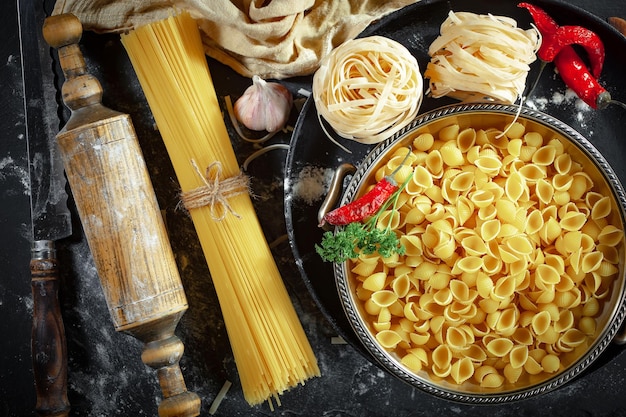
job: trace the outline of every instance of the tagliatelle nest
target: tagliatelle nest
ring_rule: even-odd
[[[313,79],[313,97],[318,113],[341,137],[368,144],[381,142],[408,124],[417,115],[423,96],[423,82],[417,61],[413,55],[402,45],[395,41],[381,36],[373,36],[348,41],[339,46],[323,60]]]
[[[446,96],[466,101],[492,99],[503,103],[512,104],[523,94],[530,65],[536,58],[536,53],[541,43],[541,36],[535,28],[524,30],[518,27],[514,19],[502,16],[480,15],[468,12],[456,12],[450,11],[447,19],[442,23],[439,37],[430,45],[428,53],[432,57],[423,76],[429,80],[430,95],[435,98]]]

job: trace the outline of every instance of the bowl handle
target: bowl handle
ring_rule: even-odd
[[[327,194],[318,211],[318,224],[321,224],[324,215],[334,207],[339,199],[343,190],[343,182],[346,176],[352,174],[356,171],[356,167],[349,163],[343,163],[336,169],[330,184]],[[330,230],[333,226],[325,223],[322,227],[326,230]]]

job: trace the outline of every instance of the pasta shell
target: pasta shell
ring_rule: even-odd
[[[417,186],[416,189],[424,190],[429,188],[433,186],[433,178],[431,174],[427,169],[420,165],[416,167],[412,178],[411,183]]]
[[[530,212],[527,217],[526,226],[525,230],[528,235],[532,235],[539,232],[544,225],[543,218],[540,211],[535,209]]]
[[[478,218],[483,221],[495,219],[497,215],[497,211],[495,206],[490,204],[484,207],[479,208],[478,213]]]
[[[589,273],[598,270],[603,260],[603,256],[602,252],[597,251],[593,251],[584,255],[582,259],[581,268],[584,273]]]
[[[574,326],[575,322],[574,316],[571,310],[562,310],[559,315],[559,319],[554,323],[555,329],[558,333],[562,333]]]
[[[586,192],[593,186],[593,182],[586,173],[579,172],[572,174],[573,180],[569,190],[570,195],[572,200],[576,201],[581,199]]]
[[[554,162],[556,155],[556,150],[553,146],[547,145],[539,148],[533,155],[531,160],[534,164],[542,166],[546,166],[550,165]]]
[[[450,185],[451,189],[461,192],[465,192],[469,190],[473,186],[474,182],[474,173],[469,171],[465,171],[455,176]]]
[[[587,206],[591,208],[599,201],[604,197],[603,195],[597,192],[591,191],[590,191],[585,194],[585,202]]]
[[[459,132],[456,139],[457,143],[457,147],[464,153],[468,153],[469,149],[473,147],[476,142],[476,137],[477,135],[475,129],[471,128],[466,128]]]
[[[510,339],[506,338],[497,338],[490,341],[486,346],[487,351],[493,355],[497,357],[502,357],[506,356],[510,352],[513,347],[513,343]]]
[[[386,286],[387,274],[383,272],[379,272],[373,274],[366,278],[363,284],[363,288],[373,292],[382,290]]]
[[[481,258],[477,256],[466,256],[468,257],[459,258],[459,260],[455,263],[455,267],[461,272],[476,272],[480,270],[483,266],[483,262]]]
[[[566,331],[559,339],[564,345],[572,347],[576,347],[581,345],[585,343],[588,338],[586,334],[575,328],[573,328]]]
[[[509,362],[512,367],[516,369],[523,367],[526,362],[528,358],[528,346],[521,344],[523,345],[517,345],[512,348],[509,354]]]
[[[506,364],[504,370],[503,369],[503,374],[507,382],[514,384],[518,381],[520,377],[523,373],[524,372],[523,367],[517,368],[512,367],[511,364]]]
[[[553,354],[549,354],[545,356],[544,357],[541,362],[541,366],[544,372],[551,373],[553,373],[557,372],[560,368],[560,360],[558,356]]]
[[[497,175],[503,163],[497,157],[487,156],[481,156],[474,161],[474,165],[481,171],[490,176],[493,176]]]
[[[450,141],[456,140],[460,130],[460,126],[457,124],[451,124],[453,125],[446,126],[439,130],[438,135],[438,139],[445,142]]]
[[[530,255],[534,250],[534,246],[525,235],[517,235],[511,237],[506,241],[507,247],[516,253],[523,255]]]
[[[469,236],[461,240],[461,245],[469,256],[474,256],[478,257],[487,253],[487,246],[482,238],[476,235],[472,235],[474,236]]]
[[[555,174],[552,179],[552,185],[556,191],[568,191],[571,186],[573,182],[573,177],[568,174]]]
[[[474,367],[471,360],[468,358],[462,358],[452,364],[450,375],[455,382],[455,383],[460,384],[471,378],[474,372]]]
[[[418,357],[410,353],[404,355],[401,360],[401,363],[411,371],[415,373],[417,373],[421,371],[423,366],[423,364],[419,359]]]
[[[477,190],[477,191],[470,193],[469,197],[472,202],[476,207],[481,208],[486,207],[490,205],[494,202],[495,198],[493,193],[483,190]]]
[[[432,359],[433,365],[437,366],[440,369],[445,369],[449,367],[451,363],[452,357],[452,353],[447,345],[439,345],[432,353]]]
[[[516,201],[524,194],[525,188],[525,182],[521,174],[515,172],[510,174],[506,181],[505,186],[505,191],[508,198],[512,201]]]
[[[384,330],[376,333],[376,339],[381,346],[386,349],[394,349],[402,340],[401,336],[397,332],[390,330]]]
[[[474,213],[474,206],[473,202],[464,196],[460,196],[456,204],[458,220],[459,220],[459,225],[463,225],[471,219]]]
[[[544,139],[542,135],[540,133],[536,132],[528,132],[523,137],[524,141],[528,146],[532,146],[538,148],[542,146],[543,144]]]
[[[400,236],[400,244],[404,247],[405,251],[405,255],[409,257],[421,257],[423,254],[422,240],[416,235],[409,235],[405,234]],[[405,264],[407,263],[405,260]]]
[[[500,232],[501,224],[499,220],[495,219],[493,220],[489,220],[484,222],[481,226],[480,230],[480,234],[484,242],[490,241],[496,238]]]
[[[587,216],[585,214],[578,212],[569,212],[560,220],[559,224],[563,230],[572,231],[577,231],[581,229],[584,225],[587,220]]]
[[[597,326],[596,321],[596,320],[591,317],[582,317],[579,321],[578,325],[578,329],[584,334],[588,336],[591,336],[595,334]]]
[[[482,273],[478,275],[476,282],[477,290],[480,297],[487,299],[489,298],[492,290],[493,290],[494,284],[491,278],[486,274]]]
[[[465,159],[461,151],[454,142],[450,142],[440,148],[440,151],[442,159],[445,164],[450,167],[457,167],[461,166],[465,163]]]
[[[528,374],[532,375],[536,375],[542,372],[543,370],[539,362],[538,362],[532,357],[530,355],[524,365],[524,369]]]
[[[566,153],[562,153],[555,158],[553,165],[556,171],[560,174],[569,174],[571,170],[572,166],[572,161],[570,155]]]
[[[502,149],[506,149],[508,145],[509,140],[507,136],[501,131],[497,129],[488,129],[486,132],[490,144],[497,148]]]
[[[392,291],[386,290],[381,290],[373,293],[371,298],[373,302],[377,305],[381,307],[389,307],[398,300],[398,295]]]
[[[516,288],[516,284],[515,277],[510,275],[508,276],[502,277],[497,280],[493,290],[493,293],[496,298],[501,300],[506,299],[512,296]]]
[[[600,264],[599,268],[595,271],[601,277],[610,277],[618,273],[619,270],[618,270],[617,266],[611,263],[604,261],[603,260]]]
[[[519,172],[526,181],[530,183],[534,183],[541,179],[547,178],[545,167],[542,167],[536,164],[531,164],[526,165],[519,170]]]
[[[483,257],[483,271],[488,274],[495,274],[501,271],[502,267],[503,267],[503,263],[502,259],[491,255],[487,255]]]
[[[427,151],[431,149],[434,143],[434,138],[432,134],[428,133],[423,133],[416,137],[413,141],[413,147],[420,151]]]
[[[525,162],[529,162],[531,161],[533,156],[537,149],[536,147],[525,145],[523,145],[520,150],[520,154],[519,156],[520,160],[524,161]]]
[[[436,150],[429,153],[426,159],[425,164],[427,169],[433,176],[438,177],[443,173],[443,159],[441,154],[439,150]]]
[[[607,217],[611,212],[612,207],[611,206],[611,202],[609,197],[605,196],[597,201],[593,206],[591,212],[591,219],[596,220]]]
[[[521,150],[523,143],[521,139],[517,138],[518,139],[511,139],[507,145],[507,151],[510,155],[516,157],[514,158],[519,158]]]
[[[531,326],[533,331],[536,335],[541,335],[547,331],[551,324],[551,319],[550,314],[546,311],[541,311],[534,315],[531,322]]]

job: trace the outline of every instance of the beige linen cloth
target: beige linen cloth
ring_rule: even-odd
[[[342,42],[355,37],[373,21],[418,0],[181,0],[57,0],[53,14],[72,13],[80,19],[85,30],[103,33],[120,33],[150,22],[168,17],[175,10],[186,10],[198,21],[206,54],[229,66],[242,75],[250,77],[255,74],[265,78],[281,79],[293,76],[308,75],[316,70],[321,59]]]

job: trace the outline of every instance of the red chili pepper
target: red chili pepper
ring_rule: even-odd
[[[550,15],[542,9],[537,6],[527,3],[523,2],[518,4],[518,7],[525,8],[529,11],[534,21],[537,28],[541,34],[553,34],[558,29],[559,25],[554,21]]]
[[[357,199],[347,204],[325,214],[322,219],[320,226],[324,225],[324,223],[328,223],[332,225],[346,225],[354,222],[361,221],[370,216],[375,214],[388,199],[398,190],[399,186],[394,176],[403,165],[413,151],[409,148],[407,153],[402,162],[388,175],[382,179],[370,190],[365,194]]]
[[[518,7],[526,8],[530,13],[534,21],[537,28],[542,36],[542,43],[537,53],[538,57],[545,62],[552,62],[561,50],[565,47],[571,45],[581,45],[586,51],[590,62],[593,75],[597,78],[601,73],[605,57],[605,52],[603,43],[600,37],[592,31],[586,28],[579,26],[560,26],[542,9],[534,5],[526,3],[519,3]]]
[[[398,184],[390,175],[381,180],[368,192],[359,198],[324,215],[322,223],[326,222],[333,225],[346,225],[353,222],[360,221],[376,213],[378,210],[398,188]]]
[[[608,106],[612,101],[610,93],[600,85],[596,79],[588,70],[583,61],[571,46],[567,46],[560,51],[554,60],[554,63],[561,77],[567,86],[574,90],[581,99],[590,106],[595,109],[602,109]]]

